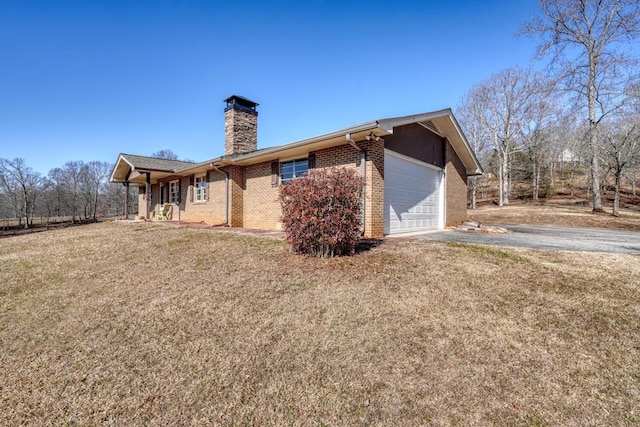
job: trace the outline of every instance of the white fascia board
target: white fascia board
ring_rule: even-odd
[[[433,112],[414,115],[405,116],[393,118],[382,119],[377,121],[380,127],[392,133],[393,127],[403,126],[408,124],[421,122],[445,116],[451,116],[452,114],[451,109],[444,109]]]
[[[116,181],[115,178],[115,174],[121,161],[123,161],[130,166],[130,167],[133,171],[134,167],[133,164],[126,159],[122,153],[120,153],[111,173],[109,181],[113,183],[123,182],[125,181]]]
[[[209,160],[200,162],[186,168],[174,171],[177,174],[184,174],[192,171],[196,172],[205,168],[207,170],[212,169],[212,165],[218,166],[225,166],[219,163],[226,161],[224,157],[219,157]]]

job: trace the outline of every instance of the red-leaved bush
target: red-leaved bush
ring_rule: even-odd
[[[327,170],[323,169],[311,170],[304,177],[293,179],[281,186],[279,195],[283,216],[283,224],[293,251],[318,257],[328,257],[353,254],[360,234],[361,216],[361,196],[362,184],[361,179],[352,169],[334,168]]]

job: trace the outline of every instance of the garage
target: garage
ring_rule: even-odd
[[[385,150],[384,167],[384,234],[394,234],[418,231],[440,229],[444,227],[443,169],[437,167],[389,150]]]

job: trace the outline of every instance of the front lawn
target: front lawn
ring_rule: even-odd
[[[280,240],[152,224],[124,225],[105,223],[0,239],[0,425],[36,424],[279,425],[631,425],[640,422],[640,264],[638,256],[544,252],[396,239],[355,256],[324,260],[293,255]]]

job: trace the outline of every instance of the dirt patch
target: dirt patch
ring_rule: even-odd
[[[640,266],[634,256],[557,253],[398,239],[391,245],[374,245],[356,256],[325,260],[295,256],[281,240],[154,224],[97,224],[0,240],[0,425],[41,424],[95,424],[331,425],[621,425],[638,423],[640,395]]]

